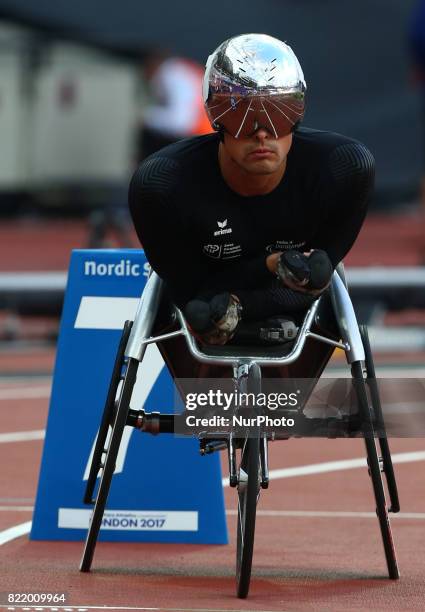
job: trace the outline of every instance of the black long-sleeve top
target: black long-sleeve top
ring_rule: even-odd
[[[231,190],[222,177],[218,161],[219,136],[214,134],[186,139],[162,149],[144,161],[133,176],[129,191],[129,204],[136,231],[152,267],[166,282],[173,298],[180,307],[196,296],[211,295],[226,290],[244,296],[257,291],[260,301],[262,288],[270,288],[274,277],[267,269],[265,259],[270,253],[287,249],[306,251],[319,248],[326,251],[335,267],[350,250],[362,226],[374,180],[374,160],[367,148],[358,142],[337,134],[299,127],[294,135],[284,175],[278,186],[269,194],[250,197],[242,196]],[[295,297],[305,301],[303,294],[285,289],[290,302]],[[247,303],[248,319],[250,307]]]

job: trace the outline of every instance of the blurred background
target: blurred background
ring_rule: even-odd
[[[339,0],[217,0],[212,4],[193,0],[142,2],[138,0],[0,0],[0,373],[51,374],[54,352],[70,253],[73,248],[139,247],[127,215],[127,185],[136,164],[154,149],[176,139],[206,130],[204,118],[200,113],[202,68],[211,50],[228,37],[245,32],[264,32],[290,43],[302,64],[308,87],[306,126],[339,132],[364,142],[374,154],[377,168],[376,191],[364,229],[345,264],[360,319],[371,324],[372,342],[382,361],[423,364],[425,349],[425,185],[424,181],[425,147],[425,3],[414,0],[358,0],[346,3]]]

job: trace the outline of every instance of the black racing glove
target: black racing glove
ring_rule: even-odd
[[[225,344],[233,335],[241,317],[241,308],[240,303],[237,297],[227,292],[215,296],[208,302],[199,299],[195,299],[188,302],[184,309],[185,316],[190,327],[201,340],[209,344]]]
[[[282,253],[278,263],[278,277],[284,282],[288,280],[297,285],[305,291],[320,291],[326,288],[330,281],[333,271],[332,264],[326,252],[318,249],[313,251],[310,255],[305,255],[297,251],[290,250]]]

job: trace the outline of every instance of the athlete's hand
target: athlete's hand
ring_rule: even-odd
[[[189,329],[202,343],[213,345],[224,345],[232,338],[241,317],[241,307],[239,299],[236,295],[226,292],[218,294],[208,301],[197,299],[192,300],[187,303],[184,310]]]
[[[279,252],[272,253],[272,254],[266,257],[266,264],[267,268],[273,275],[277,276],[277,268],[279,261],[280,257],[283,253],[279,251]]]
[[[295,251],[287,251],[280,254],[277,264],[277,275],[285,285],[292,290],[311,295],[315,297],[324,292],[330,284],[333,271],[332,263],[325,251],[318,249],[303,253]]]

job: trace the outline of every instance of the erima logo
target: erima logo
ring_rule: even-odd
[[[226,228],[228,220],[226,219],[223,221],[217,221],[217,224],[220,229],[214,232],[214,236],[215,236],[232,233],[232,229],[230,228]]]
[[[142,274],[140,269],[141,265],[130,260],[126,259],[127,260],[122,259],[117,263],[101,263],[94,261],[84,261],[84,276],[97,276],[138,277]],[[148,262],[146,262],[143,267],[143,276],[149,276],[150,266]]]

